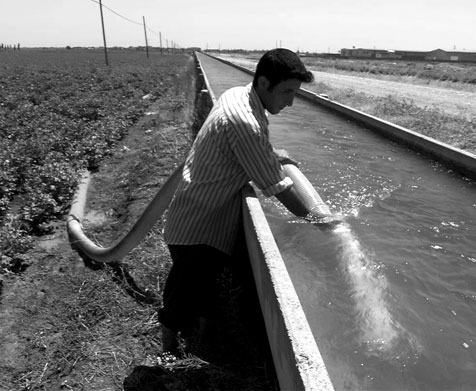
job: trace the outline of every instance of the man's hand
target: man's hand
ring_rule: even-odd
[[[339,225],[344,224],[343,216],[335,215],[322,215],[311,212],[304,217],[305,220],[318,227],[324,229],[332,229]]]
[[[292,165],[298,166],[298,162],[292,159],[289,155],[287,151],[282,149],[274,149],[273,147],[273,151],[276,155],[281,165],[290,164],[294,164]]]

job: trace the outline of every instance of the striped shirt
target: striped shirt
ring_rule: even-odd
[[[268,120],[263,106],[254,88],[250,84],[244,87],[234,87],[224,93],[217,101],[198,134],[187,157],[180,182],[168,212],[165,230],[166,243],[175,245],[208,244],[227,254],[232,253],[237,233],[241,210],[241,189],[251,181],[267,196],[276,194],[292,186],[292,180],[286,177],[269,141]]]

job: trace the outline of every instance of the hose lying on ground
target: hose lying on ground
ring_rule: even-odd
[[[160,189],[154,198],[146,208],[140,217],[126,235],[115,244],[109,247],[101,247],[97,245],[84,234],[81,223],[84,211],[84,206],[86,197],[87,183],[81,187],[75,197],[67,221],[67,229],[71,244],[75,248],[91,259],[99,262],[110,263],[118,262],[132,250],[145,236],[152,228],[165,211],[173,198],[176,188],[179,182],[184,164],[182,163],[171,175]]]

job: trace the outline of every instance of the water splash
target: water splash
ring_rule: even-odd
[[[395,184],[388,178],[377,175],[359,173],[352,171],[347,173],[340,173],[339,179],[331,178],[326,178],[327,184],[325,189],[329,194],[332,209],[339,209],[341,214],[349,216],[357,217],[362,208],[371,208],[378,200],[382,201],[391,196],[393,192],[401,187],[401,184]]]
[[[338,240],[339,254],[342,268],[346,271],[346,276],[352,289],[352,297],[355,303],[356,310],[360,325],[361,340],[366,346],[368,354],[377,355],[392,349],[395,345],[399,337],[399,330],[401,326],[392,318],[386,299],[388,288],[388,283],[384,275],[378,274],[378,266],[373,262],[372,257],[363,250],[359,242],[347,224],[341,224],[332,231]]]

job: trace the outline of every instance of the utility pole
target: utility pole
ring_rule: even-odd
[[[147,36],[147,32],[146,27],[145,18],[143,15],[143,24],[144,28],[145,40],[146,48],[147,58],[149,58],[149,52]]]
[[[110,65],[109,64],[108,59],[107,48],[105,31],[103,14],[102,5],[102,0],[99,0],[100,10],[101,19],[103,36],[104,47],[105,57],[106,66]]]
[[[162,36],[161,32],[159,32],[160,42],[160,53],[162,56],[163,52],[162,41]]]

